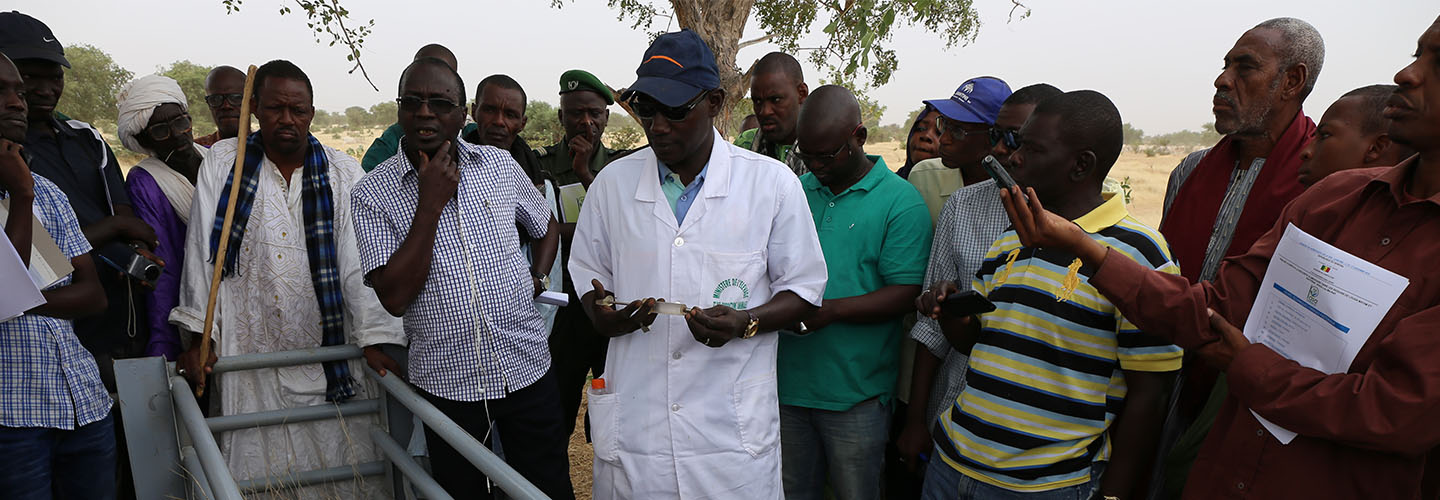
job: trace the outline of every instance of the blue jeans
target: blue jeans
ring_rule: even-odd
[[[49,500],[53,499],[113,500],[116,496],[116,440],[112,413],[103,419],[72,430],[44,428],[17,428],[0,426],[0,485],[0,496],[12,500]]]
[[[1107,462],[1094,462],[1091,466],[1090,482],[1083,484],[1039,492],[1021,492],[995,486],[970,478],[945,462],[938,447],[932,449],[930,461],[926,468],[921,499],[927,500],[1089,500],[1099,487]]]
[[[889,424],[889,409],[876,398],[862,402],[846,411],[832,411],[785,405],[780,406],[781,429],[782,473],[785,498],[789,500],[823,499],[825,494],[826,478],[836,500],[880,499],[885,446]]]

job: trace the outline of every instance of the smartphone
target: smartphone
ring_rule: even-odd
[[[1011,186],[1016,186],[1017,184],[1008,172],[1008,170],[992,155],[987,155],[982,161],[982,166],[990,177],[994,179],[999,188],[1008,190]]]
[[[941,306],[942,313],[951,316],[961,317],[991,312],[997,308],[985,296],[972,289],[952,294],[942,301]]]

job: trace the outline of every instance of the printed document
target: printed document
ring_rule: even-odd
[[[1304,232],[1291,223],[1286,229],[1273,255],[1243,331],[1249,341],[1263,344],[1285,357],[1307,367],[1331,374],[1344,373],[1379,323],[1408,285],[1408,279],[1343,251]],[[1253,415],[1284,444],[1288,444],[1296,434],[1264,419],[1252,411]]]
[[[39,289],[31,280],[25,265],[9,240],[0,233],[0,283],[6,283],[0,291],[0,322],[8,321],[35,307],[46,303]]]

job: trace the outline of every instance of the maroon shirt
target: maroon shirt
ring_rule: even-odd
[[[1184,277],[1155,272],[1111,251],[1090,282],[1119,306],[1125,317],[1147,332],[1169,332],[1176,344],[1189,349],[1220,339],[1210,328],[1206,308],[1212,308],[1239,328],[1245,321],[1276,246],[1289,222],[1336,247],[1409,278],[1409,286],[1386,315],[1345,373],[1330,375],[1295,364],[1259,343],[1238,351],[1227,372],[1231,391],[1190,473],[1184,497],[1188,499],[1244,498],[1317,498],[1434,499],[1440,490],[1440,320],[1440,195],[1415,200],[1404,189],[1417,162],[1413,158],[1395,167],[1344,171],[1332,175],[1310,188],[1286,207],[1277,223],[1247,253],[1226,259],[1214,281],[1190,285]],[[1264,430],[1248,409],[1301,436],[1285,446]]]

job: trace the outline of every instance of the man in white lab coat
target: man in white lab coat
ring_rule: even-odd
[[[725,102],[712,52],[694,32],[686,30],[657,37],[637,70],[638,79],[623,95],[640,119],[651,146],[612,163],[596,177],[583,206],[569,263],[574,281],[592,289],[580,299],[597,332],[611,337],[603,388],[592,387],[588,400],[595,454],[594,498],[778,499],[782,497],[776,365],[777,329],[807,318],[820,304],[827,275],[822,254],[802,187],[792,172],[779,162],[728,144],[712,127]],[[617,299],[619,310],[598,303],[609,295]],[[685,304],[680,315],[668,314],[677,302]]]

